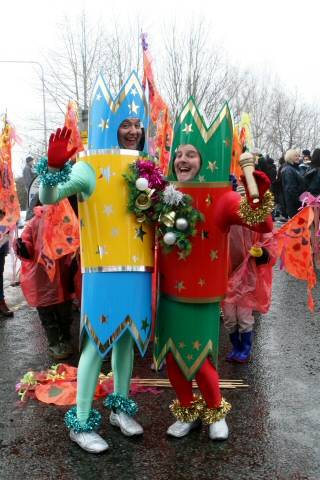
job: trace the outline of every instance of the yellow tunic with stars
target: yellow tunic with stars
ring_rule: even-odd
[[[69,181],[55,189],[43,187],[42,195],[52,203],[77,191],[78,195],[81,241],[82,291],[81,314],[81,338],[85,331],[103,358],[110,350],[114,342],[128,329],[131,333],[142,356],[146,351],[151,331],[151,277],[153,266],[153,229],[137,223],[134,216],[127,211],[128,197],[128,189],[123,176],[129,165],[137,160],[139,152],[126,150],[98,150],[85,152],[74,166]],[[92,185],[89,189],[90,181]]]

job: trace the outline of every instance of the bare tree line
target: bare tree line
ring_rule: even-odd
[[[226,55],[219,46],[215,44],[210,35],[210,27],[205,20],[197,20],[184,33],[180,33],[175,23],[165,28],[154,64],[154,69],[161,94],[168,103],[173,120],[189,96],[193,96],[208,120],[212,121],[226,100],[230,104],[236,122],[244,111],[251,115],[253,139],[256,147],[276,158],[280,157],[287,149],[292,147],[313,149],[320,144],[320,106],[307,104],[295,93],[288,93],[286,88],[271,76],[262,78],[251,72],[244,71],[229,62]],[[68,100],[75,99],[83,111],[89,108],[91,90],[98,75],[101,71],[106,78],[112,92],[115,95],[133,68],[142,76],[142,53],[140,45],[141,23],[138,18],[132,23],[121,23],[116,20],[107,28],[101,24],[91,24],[84,12],[75,23],[66,18],[57,28],[58,46],[55,50],[46,53],[44,61],[45,69],[46,96],[50,101],[48,128],[52,130],[63,120]],[[153,43],[150,48],[152,53],[157,51]],[[149,32],[149,39],[152,44],[152,32]]]

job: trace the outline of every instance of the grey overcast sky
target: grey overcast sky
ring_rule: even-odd
[[[148,32],[149,43],[154,46],[154,52],[164,25],[176,19],[180,28],[188,28],[192,19],[199,15],[211,22],[213,36],[226,52],[230,59],[245,68],[253,69],[257,72],[272,71],[287,88],[292,91],[297,90],[302,98],[310,102],[320,102],[320,91],[318,75],[320,74],[319,35],[320,4],[319,0],[230,0],[226,1],[220,0],[163,0],[159,1],[133,0],[87,0],[31,0],[27,1],[17,0],[13,2],[1,1],[1,31],[0,60],[10,60],[41,61],[42,55],[56,44],[57,23],[64,16],[74,17],[83,10],[87,11],[91,20],[100,19],[106,22],[114,15],[127,18],[138,15],[143,21],[144,31]],[[40,87],[35,68],[30,65],[13,65],[0,62],[0,114],[7,109],[9,117],[21,134],[27,127],[27,120],[32,112],[36,115],[42,116],[42,101]],[[22,146],[15,148],[14,162],[16,172],[21,168],[21,163],[30,147],[24,142]]]

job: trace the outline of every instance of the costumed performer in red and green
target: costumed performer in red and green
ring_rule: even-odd
[[[225,294],[228,276],[228,233],[231,225],[240,224],[261,232],[272,231],[272,195],[267,191],[270,183],[263,172],[254,172],[251,176],[257,187],[258,195],[253,198],[249,195],[241,201],[241,196],[232,190],[229,178],[233,130],[231,114],[226,104],[212,124],[208,128],[191,97],[184,107],[175,125],[169,173],[173,188],[177,186],[182,193],[192,196],[194,208],[203,213],[205,221],[197,227],[197,233],[192,239],[192,250],[180,248],[185,238],[165,234],[160,251],[160,298],[156,325],[154,361],[158,367],[166,357],[169,378],[178,398],[169,406],[177,421],[167,429],[167,434],[178,438],[186,435],[194,428],[203,423],[209,425],[209,438],[215,440],[228,439],[228,428],[225,418],[232,406],[221,396],[218,373],[215,366],[217,362],[220,318],[220,303]],[[188,232],[188,222],[183,218],[175,218],[174,209],[179,197],[172,191],[172,215],[167,219],[172,221],[172,229]],[[192,379],[197,381],[201,396],[194,396],[192,390]]]

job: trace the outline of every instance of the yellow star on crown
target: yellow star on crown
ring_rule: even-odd
[[[218,259],[218,251],[216,250],[212,250],[211,249],[210,254],[211,261],[213,261],[217,259]]]
[[[184,128],[183,128],[182,132],[189,133],[193,132],[192,128],[192,124],[185,124]]]
[[[212,173],[219,168],[217,166],[216,164],[216,161],[212,162],[209,161],[208,164],[207,170],[208,168]]]

